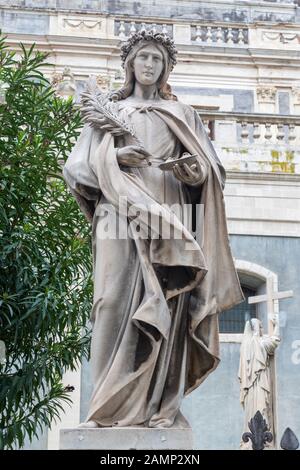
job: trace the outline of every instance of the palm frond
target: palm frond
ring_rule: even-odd
[[[108,93],[101,93],[94,77],[89,78],[86,89],[81,96],[81,104],[82,102],[81,112],[83,119],[93,127],[110,132],[112,135],[117,136],[129,134],[133,137],[137,144],[143,147],[143,145],[137,137],[135,130],[133,125],[125,120],[119,117],[119,107],[116,102],[110,101]]]

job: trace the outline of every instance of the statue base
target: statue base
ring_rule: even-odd
[[[192,429],[186,420],[180,412],[171,428],[149,428],[136,426],[128,427],[92,428],[71,428],[61,429],[60,434],[60,450],[129,450],[133,449],[138,450],[166,450],[170,449],[177,450],[189,450],[193,449],[193,440]]]

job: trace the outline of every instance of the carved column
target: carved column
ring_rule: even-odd
[[[258,107],[259,107],[258,111],[264,113],[275,113],[276,111],[276,87],[266,85],[268,86],[261,86],[257,87],[257,97]]]
[[[293,105],[294,114],[299,115],[300,115],[300,87],[296,87],[292,89]]]
[[[98,75],[96,79],[97,83],[97,84],[102,92],[105,93],[109,91],[111,87],[111,77],[107,75],[101,74],[102,75]]]
[[[69,67],[65,67],[62,73],[56,73],[52,75],[52,81],[51,79],[52,84],[56,91],[57,95],[64,99],[67,99],[74,96],[76,92],[76,85],[74,76],[71,71]]]

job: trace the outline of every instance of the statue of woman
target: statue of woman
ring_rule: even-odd
[[[259,410],[266,421],[268,428],[274,435],[273,404],[273,389],[272,376],[270,368],[270,360],[280,342],[279,331],[279,325],[275,318],[273,319],[274,329],[272,336],[267,335],[263,335],[263,331],[261,321],[255,318],[246,322],[245,326],[244,335],[241,347],[239,371],[240,389],[240,400],[245,412],[244,427],[244,432],[249,432],[249,422],[255,415]],[[242,443],[241,446],[246,448],[248,444]]]
[[[217,314],[244,300],[229,246],[223,197],[225,172],[197,114],[193,108],[176,100],[167,81],[176,60],[176,51],[173,41],[163,34],[142,30],[129,38],[122,48],[122,59],[125,70],[125,84],[119,91],[110,93],[107,97],[121,121],[134,129],[134,135],[129,132],[121,134],[114,130],[109,119],[97,116],[97,93],[89,102],[85,99],[85,117],[87,122],[64,168],[64,177],[83,211],[92,223],[94,274],[94,300],[91,318],[93,325],[91,352],[91,361],[94,389],[85,426],[100,427],[140,425],[148,427],[169,427],[173,425],[184,396],[196,388],[219,363],[219,350]],[[156,162],[175,161],[184,154],[196,155],[196,160],[188,163],[171,165],[171,169],[162,169]],[[127,230],[128,237],[105,237],[106,227],[115,227],[116,223]],[[152,222],[159,213],[159,225]],[[194,237],[195,232],[202,235],[197,241]]]

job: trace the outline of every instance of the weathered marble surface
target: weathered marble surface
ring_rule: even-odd
[[[72,11],[79,11],[115,14],[127,14],[136,16],[155,17],[212,21],[223,21],[245,23],[260,21],[273,22],[283,22],[300,23],[300,17],[299,10],[293,2],[293,0],[276,1],[267,1],[258,3],[257,1],[250,2],[238,1],[230,1],[216,0],[212,2],[187,1],[171,0],[166,1],[154,0],[156,1],[144,0],[143,2],[131,1],[114,2],[107,0],[100,0],[91,2],[86,0],[72,0]],[[34,8],[56,10],[70,10],[70,0],[0,0],[0,5],[7,8],[12,7],[26,8],[30,9]]]
[[[186,419],[181,415],[177,417],[174,425],[170,428],[164,428],[126,427],[122,428],[118,427],[90,429],[82,429],[78,428],[62,429],[60,432],[60,450],[91,450],[138,449],[149,450],[153,449],[157,450],[168,449],[188,450],[193,449],[193,439],[192,430]]]

